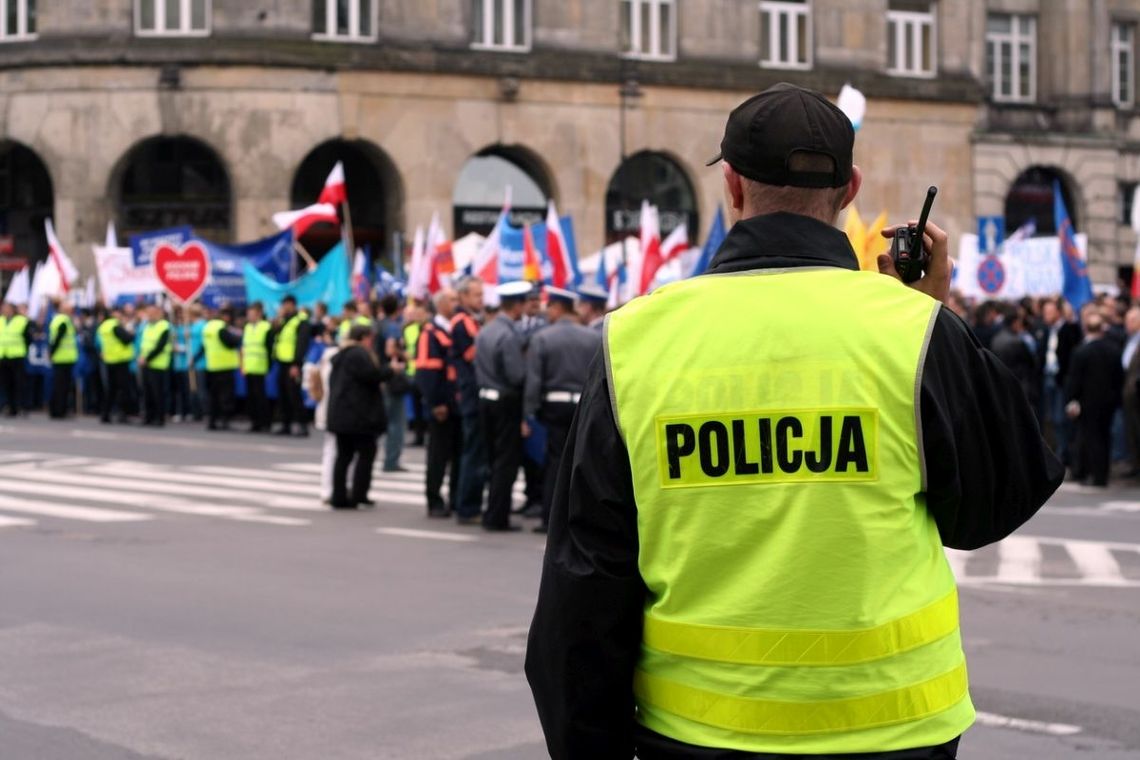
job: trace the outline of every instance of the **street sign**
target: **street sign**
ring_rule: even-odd
[[[978,224],[977,229],[979,254],[994,254],[1004,241],[1005,233],[1005,227],[1004,218],[999,216],[979,216],[977,220]]]

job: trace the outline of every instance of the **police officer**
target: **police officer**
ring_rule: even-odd
[[[543,465],[526,455],[524,447],[524,455],[521,460],[524,476],[524,486],[525,502],[514,511],[528,517],[541,516],[543,499]],[[549,321],[542,308],[542,288],[534,283],[526,297],[522,315],[517,323],[523,339],[524,357],[533,337],[548,325]]]
[[[454,291],[445,287],[433,296],[434,316],[424,324],[420,333],[417,348],[415,381],[420,390],[428,417],[428,430],[425,485],[428,518],[448,518],[453,513],[459,493],[462,435],[456,400],[455,369],[449,358],[451,346],[451,319],[455,313],[457,298]],[[440,493],[445,473],[449,473],[449,503],[444,502]]]
[[[118,409],[117,423],[127,423],[128,399],[130,379],[130,366],[135,356],[134,342],[136,335],[123,325],[123,311],[118,307],[112,307],[109,317],[102,322],[97,329],[97,337],[100,347],[100,357],[106,370],[107,384],[102,411],[101,422],[108,425],[111,421],[111,413],[113,409]]]
[[[475,371],[476,342],[479,331],[479,321],[482,317],[484,290],[482,280],[474,277],[464,277],[456,286],[459,306],[451,321],[451,337],[450,360],[456,371],[457,404],[461,420],[462,449],[458,498],[454,501],[458,523],[472,525],[481,523],[483,496],[487,481],[487,466],[482,429],[479,420],[478,384]]]
[[[264,319],[264,306],[259,302],[253,302],[247,309],[247,320],[243,330],[241,357],[241,367],[246,383],[251,423],[250,433],[266,432],[270,429],[272,415],[266,388],[266,379],[269,369],[269,359],[272,342],[271,325]]]
[[[26,316],[19,313],[13,304],[6,302],[0,307],[0,378],[9,407],[8,417],[16,417],[23,409],[26,380],[26,365],[28,349],[34,337],[34,326]]]
[[[1045,445],[1017,379],[972,339],[968,326],[939,302],[948,298],[950,271],[946,233],[931,223],[924,242],[931,259],[926,276],[909,289],[896,279],[889,255],[879,258],[880,274],[862,271],[846,237],[832,225],[860,188],[861,174],[852,163],[854,132],[847,118],[823,96],[784,83],[747,101],[730,115],[722,144],[724,186],[734,224],[706,275],[666,286],[608,316],[602,358],[593,363],[560,469],[539,599],[528,645],[526,668],[552,757],[662,758],[687,757],[749,758],[780,757],[954,758],[959,737],[974,721],[959,633],[955,583],[942,547],[973,548],[1001,539],[1027,520],[1061,483],[1062,469]],[[725,314],[722,326],[711,330],[705,316]]]
[[[524,437],[530,437],[531,431],[530,420],[537,418],[546,428],[545,460],[542,475],[543,489],[542,522],[534,532],[547,533],[550,505],[553,495],[557,472],[574,412],[585,384],[587,368],[601,346],[600,332],[581,325],[575,313],[576,294],[571,291],[547,286],[549,326],[541,330],[531,339],[527,352],[527,374],[524,395],[524,419],[522,431]]]
[[[290,294],[282,299],[275,323],[273,356],[278,365],[278,398],[282,420],[278,435],[291,435],[294,424],[298,425],[300,436],[308,436],[308,431],[301,391],[301,370],[311,342],[312,328],[304,311],[298,311],[296,299]]]
[[[79,347],[76,327],[73,320],[74,307],[71,302],[64,300],[55,305],[57,310],[49,324],[48,338],[49,352],[52,368],[52,389],[49,404],[49,416],[54,419],[62,419],[66,417],[70,408],[70,401],[74,385],[74,370],[79,358]]]
[[[518,324],[523,314],[525,300],[532,291],[531,283],[518,281],[500,285],[496,291],[502,305],[496,317],[483,327],[476,341],[475,368],[479,388],[480,412],[489,465],[489,483],[486,510],[483,515],[483,529],[490,531],[509,531],[521,529],[509,522],[513,487],[522,459],[522,393],[525,380],[524,339]]]
[[[242,336],[232,329],[233,309],[225,306],[206,325],[203,331],[203,343],[206,365],[206,381],[209,401],[207,430],[228,430],[233,408],[235,381],[234,373],[240,368],[239,350],[242,344]]]
[[[170,368],[173,351],[173,337],[171,323],[166,319],[161,306],[151,304],[147,309],[147,321],[143,330],[139,361],[143,374],[144,404],[144,425],[164,426],[167,409],[168,390],[170,385]]]
[[[599,333],[603,330],[609,294],[599,286],[591,284],[587,284],[578,289],[579,301],[577,312],[583,324]]]

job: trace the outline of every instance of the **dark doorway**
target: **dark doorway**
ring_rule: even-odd
[[[627,158],[619,167],[610,180],[606,195],[606,243],[612,243],[631,235],[637,235],[640,227],[640,211],[642,202],[647,200],[659,209],[661,236],[666,236],[684,221],[687,225],[691,240],[699,234],[699,222],[695,192],[686,174],[679,164],[666,154],[652,151],[641,151]]]
[[[511,191],[511,224],[515,226],[544,221],[547,203],[552,194],[551,184],[542,163],[528,150],[519,146],[498,145],[484,149],[467,161],[457,178],[453,198],[453,216],[454,234],[457,239],[473,232],[482,235],[490,234],[502,210],[508,186]]]
[[[1074,200],[1064,177],[1056,171],[1047,167],[1037,166],[1024,171],[1013,184],[1005,200],[1005,224],[1006,236],[1011,235],[1028,222],[1033,221],[1036,227],[1035,236],[1054,236],[1057,231],[1054,198],[1054,183],[1059,182],[1063,201],[1075,231],[1081,229]]]
[[[0,240],[0,268],[16,270],[22,267],[23,260],[40,261],[46,259],[48,252],[45,231],[45,219],[52,216],[54,202],[52,181],[45,165],[35,152],[23,145],[12,141],[0,141]]]

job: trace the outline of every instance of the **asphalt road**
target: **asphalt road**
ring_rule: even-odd
[[[0,426],[0,759],[4,760],[484,758],[519,760],[546,756],[521,665],[539,574],[543,537],[531,534],[496,535],[426,519],[421,501],[422,451],[412,449],[405,459],[416,471],[376,483],[377,511],[335,514],[320,508],[315,488],[319,441],[207,433],[183,424],[157,431],[31,418]],[[962,583],[962,624],[980,722],[964,739],[961,757],[987,760],[1140,759],[1140,489],[1093,492],[1067,486],[1013,541],[951,560]]]

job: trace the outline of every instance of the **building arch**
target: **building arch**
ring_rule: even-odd
[[[54,187],[47,165],[34,150],[19,142],[0,139],[0,236],[12,238],[12,255],[34,261],[43,261],[48,254],[44,220],[54,215]]]
[[[336,138],[322,143],[310,151],[301,162],[294,174],[290,195],[292,208],[302,208],[317,202],[328,176],[338,161],[343,163],[354,245],[358,247],[370,246],[374,256],[386,255],[392,244],[393,233],[403,229],[404,188],[402,179],[396,165],[384,150],[368,140]],[[341,238],[341,230],[328,224],[312,226],[301,241],[313,255],[321,255],[336,244]]]
[[[1075,191],[1076,183],[1068,173],[1059,167],[1043,165],[1033,165],[1022,171],[1010,185],[1004,200],[1005,233],[1009,235],[1029,222],[1033,222],[1036,236],[1054,236],[1057,231],[1054,207],[1054,182],[1060,183],[1061,196],[1075,231],[1080,230],[1083,221]]]
[[[114,213],[119,233],[123,237],[142,232],[187,225],[193,228],[196,235],[219,243],[232,242],[234,225],[232,184],[229,172],[219,152],[198,138],[183,135],[171,136],[161,135],[147,138],[137,143],[121,158],[112,174],[109,195],[114,205]]]
[[[494,226],[502,209],[508,186],[511,191],[511,223],[517,226],[544,220],[548,201],[556,196],[551,170],[536,153],[525,146],[496,144],[483,149],[469,158],[458,174],[453,193],[453,228],[455,237],[459,238],[469,233],[488,234]]]
[[[698,197],[693,183],[683,164],[675,156],[661,151],[643,150],[626,157],[612,175],[607,188],[605,200],[605,235],[607,244],[630,235],[637,235],[640,225],[641,202],[647,200],[659,208],[661,233],[664,237],[683,222],[687,225],[690,239],[695,239],[700,229]]]

